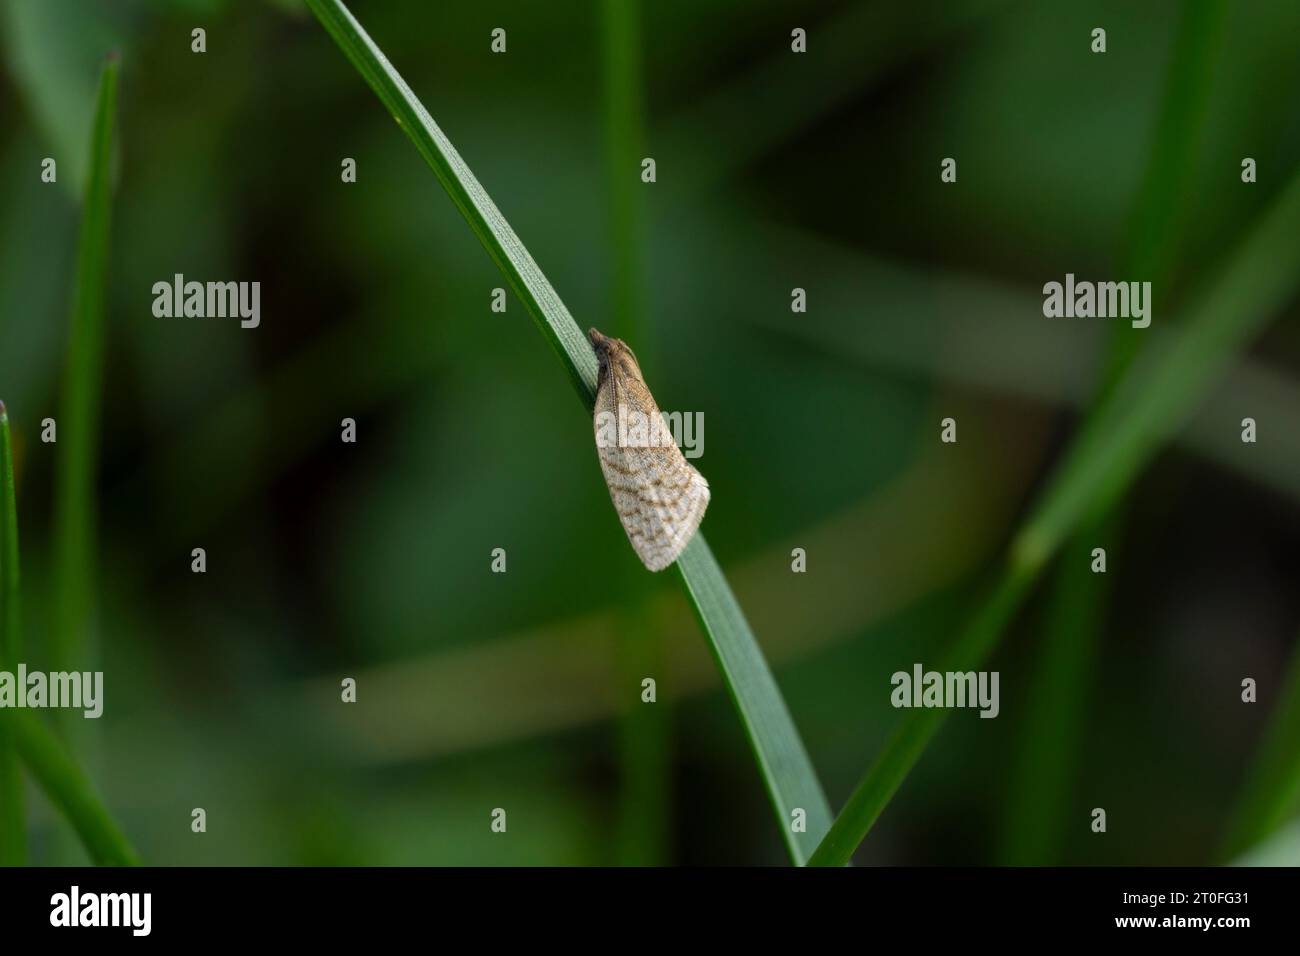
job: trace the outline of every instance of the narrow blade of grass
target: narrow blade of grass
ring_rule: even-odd
[[[1004,0],[929,0],[920,4],[852,3],[839,5],[824,19],[811,10],[798,21],[808,32],[817,54],[791,59],[788,34],[772,36],[772,52],[724,86],[690,104],[656,133],[656,154],[676,158],[679,171],[663,189],[696,195],[717,186],[721,181],[831,116],[855,97],[864,96],[894,72],[951,42],[955,35],[1014,6]],[[702,143],[726,144],[725,149],[700,149]]]
[[[0,712],[0,727],[39,784],[76,830],[92,860],[101,865],[130,865],[138,862],[135,854],[84,776],[53,734],[32,713],[6,709]],[[0,518],[0,650],[0,669],[16,661],[20,653],[18,600],[19,562],[15,492],[9,427],[5,407],[0,403]],[[4,862],[11,865],[22,862],[23,822],[20,803],[18,808],[16,841],[11,842],[13,823],[6,817],[14,805],[6,800],[8,794],[0,790],[0,808],[6,811],[5,819],[0,819],[0,849],[4,849]],[[6,760],[9,754],[0,752]]]
[[[63,371],[53,510],[53,613],[49,657],[52,671],[92,669],[98,650],[93,641],[96,502],[95,487],[101,415],[101,389],[111,197],[110,168],[120,57],[115,52],[107,56],[101,71],[95,107],[80,228],[66,364]],[[62,710],[55,714],[55,725],[70,748],[76,735],[84,748],[89,728],[77,724],[74,711]],[[55,860],[67,864],[75,862],[73,842],[58,834],[52,852]],[[51,776],[45,783],[67,784],[71,778],[62,770],[81,771],[49,762],[42,768]],[[84,801],[60,803],[65,813],[85,814]],[[83,820],[68,817],[84,841],[88,839]],[[48,759],[48,752],[39,747],[29,756]],[[43,769],[32,766],[32,772],[39,776]],[[87,843],[93,859],[97,850]]]
[[[640,701],[642,679],[652,675],[662,687],[666,658],[663,635],[655,629],[650,601],[643,601],[621,611],[617,631],[618,679],[627,704],[617,723],[619,786],[617,815],[614,830],[614,861],[621,866],[661,866],[669,862],[672,782],[672,705],[666,693],[651,707]]]
[[[1178,339],[1164,355],[1148,354],[1124,377],[1070,449],[1029,522],[1013,544],[1013,559],[1030,567],[1040,567],[1087,508],[1103,508],[1124,490],[1172,431],[1190,414],[1199,398],[1295,293],[1300,273],[1300,176],[1296,176],[1213,282],[1194,297]]]
[[[800,865],[805,864],[830,825],[831,816],[828,804],[778,688],[744,616],[704,537],[698,533],[675,564],[704,630],[710,639],[710,646],[747,733],[774,806],[792,858]],[[792,812],[801,808],[806,815],[806,832],[792,832]]]
[[[1223,858],[1229,859],[1249,850],[1283,827],[1286,822],[1300,813],[1300,644],[1298,644],[1260,746],[1230,826],[1223,850]]]
[[[1089,573],[1092,543],[1079,535],[1067,543],[1055,574],[1041,655],[1031,679],[1017,754],[1006,795],[1000,862],[1005,865],[1052,865],[1059,860],[1085,722],[1084,716],[1097,634],[1109,596],[1107,576]],[[1113,524],[1095,522],[1090,525],[1108,540],[1116,540]]]
[[[866,772],[809,861],[812,866],[844,866],[942,724],[948,711],[936,708],[910,711]],[[942,671],[976,671],[988,657],[1032,584],[1032,576],[1021,569],[1010,569],[938,668]]]
[[[1016,538],[997,587],[954,647],[948,670],[978,670],[997,645],[1004,630],[1046,564],[1089,509],[1103,509],[1125,490],[1207,388],[1296,290],[1300,275],[1300,176],[1296,177],[1206,290],[1195,299],[1178,340],[1165,353],[1134,364],[1073,444],[1046,486],[1027,524]],[[846,863],[944,720],[945,710],[918,710],[906,716],[880,756],[867,771],[810,862],[819,866]]]
[[[0,671],[12,671],[20,659],[21,649],[19,606],[19,574],[15,482],[9,421],[4,403],[0,401]],[[25,861],[25,831],[21,770],[10,710],[0,710],[0,866],[21,866]]]
[[[111,208],[110,163],[120,59],[113,53],[105,61],[99,85],[91,145],[89,171],[78,244],[77,265],[70,334],[59,418],[54,516],[54,622],[51,651],[53,670],[82,669],[88,664],[88,633],[93,615],[93,574],[95,527],[94,486],[100,424],[106,277]]]
[[[12,722],[18,747],[26,765],[52,802],[73,826],[94,863],[98,865],[139,865],[138,857],[96,794],[90,782],[61,744],[55,734],[30,712],[15,712]]]
[[[434,120],[370,37],[339,0],[309,0],[307,4],[423,156],[557,354],[586,408],[594,403],[597,361],[587,340],[536,263]],[[735,597],[702,536],[699,532],[676,564],[742,719],[794,862],[803,864],[829,825],[830,813],[822,789],[770,671]],[[802,808],[807,819],[805,832],[792,833],[792,812]]]
[[[388,59],[339,0],[306,0],[309,7],[413,143],[526,308],[546,340],[559,355],[576,391],[590,409],[594,403],[598,365],[589,343],[543,272],[440,128]]]
[[[603,91],[610,219],[609,247],[612,252],[612,334],[636,343],[640,363],[649,371],[654,367],[653,331],[644,321],[642,193],[636,172],[642,152],[644,99],[640,63],[640,4],[635,0],[603,0],[600,11]],[[619,719],[618,740],[620,787],[614,845],[618,865],[656,866],[665,863],[669,840],[672,777],[670,704],[662,699],[657,706],[631,705]],[[660,674],[665,661],[663,635],[653,627],[648,601],[643,598],[649,583],[638,567],[628,563],[629,582],[623,593],[629,599],[621,612],[619,630],[624,638],[617,645],[624,690],[634,702],[643,676]]]
[[[614,334],[637,343],[637,354],[642,367],[650,371],[655,363],[647,355],[654,343],[649,341],[652,331],[644,326],[643,283],[644,243],[642,205],[643,190],[637,173],[644,145],[644,109],[640,54],[640,5],[634,0],[602,0],[601,13],[605,126],[609,184]]]

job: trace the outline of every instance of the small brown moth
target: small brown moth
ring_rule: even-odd
[[[659,408],[644,381],[636,356],[623,341],[605,336],[592,327],[588,334],[600,364],[594,412],[594,427],[599,460],[615,509],[634,549],[649,571],[660,571],[674,562],[697,530],[710,499],[708,482],[689,464],[677,446]]]

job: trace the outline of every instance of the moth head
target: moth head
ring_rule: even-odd
[[[625,373],[634,372],[639,379],[641,375],[638,361],[629,346],[623,340],[603,335],[593,327],[588,330],[588,336],[600,364],[602,371],[611,367]]]
[[[592,346],[599,360],[605,361],[610,351],[615,344],[623,344],[618,340],[604,335],[593,327],[588,329],[588,336]]]

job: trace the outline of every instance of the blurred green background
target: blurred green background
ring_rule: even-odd
[[[784,848],[741,729],[678,586],[641,569],[610,508],[586,419],[519,301],[491,313],[491,291],[505,283],[423,162],[325,32],[298,2],[3,0],[0,88],[0,390],[16,434],[28,665],[41,666],[50,622],[51,492],[60,447],[39,442],[40,419],[57,415],[94,88],[105,51],[122,50],[99,491],[97,666],[105,671],[106,713],[81,744],[86,767],[145,862],[160,864],[781,864]],[[902,716],[888,702],[892,672],[937,663],[985,588],[997,557],[1103,381],[1108,356],[1176,334],[1179,309],[1300,170],[1300,4],[727,1],[650,3],[356,0],[349,6],[424,102],[536,258],[579,323],[629,339],[663,408],[703,412],[709,538],[764,648],[835,809]],[[1059,587],[1045,580],[1000,651],[1001,717],[956,712],[858,852],[861,864],[1195,864],[1215,861],[1300,631],[1300,330],[1294,298],[1139,481],[1110,527],[1108,577],[1069,589],[1069,566],[1086,575],[1088,541],[1066,548]],[[1155,281],[1151,329],[1101,319],[1044,319],[1040,287],[1065,275]],[[192,280],[260,280],[262,324],[153,317],[151,285],[180,272]],[[1044,647],[1078,620],[1092,622],[1064,676],[1062,732],[1037,741]],[[62,858],[61,821],[31,787],[32,861]],[[643,675],[658,677],[659,704],[637,703]],[[958,419],[959,444],[939,444],[939,420]],[[339,703],[339,680],[357,678],[358,703]],[[509,811],[508,835],[489,832],[492,808]],[[58,159],[58,185],[39,181],[43,157]],[[1260,703],[1239,702],[1245,676],[1259,681]],[[640,157],[656,158],[658,182],[640,183]],[[190,574],[191,548],[207,549],[208,573]],[[358,420],[357,444],[339,442],[341,418]],[[1259,443],[1240,443],[1244,416],[1259,421]],[[508,574],[489,573],[494,547],[508,550]],[[807,549],[808,573],[790,573],[791,548]],[[790,52],[792,28],[808,30],[808,54]],[[492,28],[507,29],[508,53],[489,52]],[[1242,157],[1257,159],[1259,182],[1240,182]],[[1089,52],[1093,27],[1107,28],[1108,52]],[[808,314],[790,312],[793,287],[807,289]],[[938,179],[945,156],[958,159],[958,183]],[[1109,833],[1088,830],[1096,806],[1107,808]],[[190,832],[192,807],[207,810],[208,833]],[[342,158],[357,159],[358,182],[340,182]],[[207,53],[190,52],[192,28],[207,30]]]

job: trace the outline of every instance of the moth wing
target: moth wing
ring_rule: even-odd
[[[633,548],[649,570],[658,571],[670,566],[678,557],[700,525],[710,499],[709,483],[689,464],[676,446],[644,447],[615,445],[598,449],[600,461],[613,504]]]
[[[618,426],[618,404],[623,404],[626,414],[639,414],[646,421],[663,424],[662,414],[642,383],[630,383],[624,376],[610,375],[598,390],[594,419],[598,455],[611,500],[632,546],[649,571],[660,571],[674,562],[699,527],[710,499],[708,481],[687,461],[670,436],[663,444],[627,443]]]

